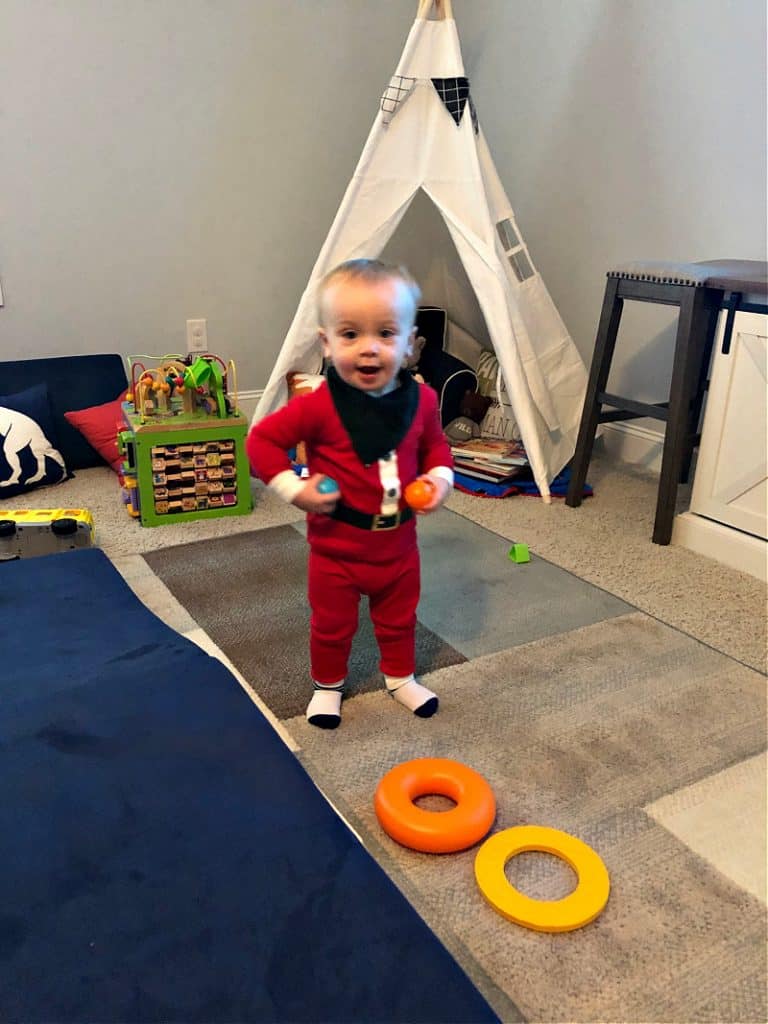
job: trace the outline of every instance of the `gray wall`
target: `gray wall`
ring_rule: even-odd
[[[6,303],[0,311],[0,353],[4,358],[104,351],[158,354],[183,348],[186,318],[206,317],[211,349],[237,361],[240,389],[262,388],[360,151],[417,7],[414,0],[17,0],[0,0],[0,271]],[[606,268],[617,259],[765,258],[765,11],[761,0],[453,0],[468,72],[483,127],[530,249],[585,360],[591,352]],[[669,368],[670,314],[651,308],[629,318],[614,377],[639,397],[660,398]],[[447,235],[422,203],[397,234],[398,252],[432,283],[428,299],[441,300],[438,280],[452,274],[450,253],[431,269],[425,253],[440,252]]]

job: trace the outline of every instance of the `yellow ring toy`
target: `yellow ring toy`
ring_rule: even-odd
[[[478,851],[474,864],[476,881],[484,897],[497,912],[519,925],[541,932],[565,932],[584,926],[596,918],[607,903],[610,889],[610,879],[604,863],[595,851],[580,839],[556,829],[542,826],[519,826],[502,831],[489,838]],[[504,870],[506,864],[514,855],[530,851],[549,852],[567,862],[579,877],[576,889],[563,899],[552,901],[533,899],[521,893],[508,882]]]
[[[398,764],[381,779],[374,796],[374,807],[378,820],[385,832],[402,845],[422,852],[437,853],[455,852],[472,846],[486,835],[493,823],[496,811],[495,799],[490,786],[480,774],[468,767],[450,759],[434,758],[421,758]],[[415,806],[413,802],[418,797],[432,794],[445,796],[455,801],[456,806],[445,812],[428,811]]]

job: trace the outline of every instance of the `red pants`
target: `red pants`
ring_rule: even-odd
[[[311,610],[310,651],[312,677],[316,682],[328,685],[337,683],[345,678],[352,641],[357,629],[360,594],[369,596],[370,613],[381,656],[380,665],[382,673],[396,677],[405,677],[414,672],[416,609],[420,594],[420,566],[418,549],[415,544],[411,552],[393,562],[380,564],[342,561],[311,551],[309,556],[308,593]]]

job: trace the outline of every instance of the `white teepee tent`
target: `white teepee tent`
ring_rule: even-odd
[[[346,259],[379,256],[420,188],[431,198],[445,221],[482,311],[537,485],[545,501],[550,501],[549,483],[573,455],[586,383],[586,369],[527,251],[478,123],[466,78],[450,0],[420,0],[418,13],[356,169],[313,270],[254,417],[255,422],[287,400],[286,372],[317,372],[320,360],[317,338],[316,287],[325,273]],[[428,19],[434,3],[438,19]]]

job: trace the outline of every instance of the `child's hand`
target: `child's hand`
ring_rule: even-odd
[[[446,480],[441,477],[424,474],[425,478],[429,480],[434,486],[434,493],[430,502],[421,509],[416,510],[416,515],[425,515],[430,514],[438,510],[445,502],[451,493],[452,487]]]
[[[321,493],[317,487],[324,478],[324,474],[316,473],[309,478],[304,486],[291,503],[303,511],[322,514],[331,514],[334,510],[337,502],[341,496],[339,490],[329,493]]]

